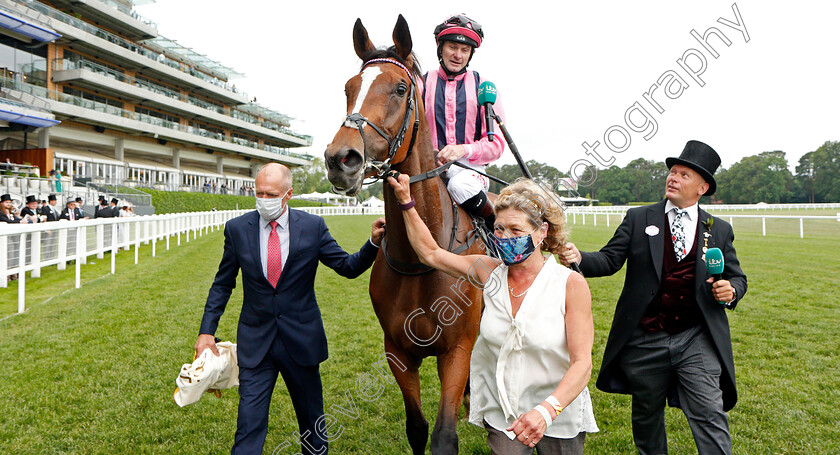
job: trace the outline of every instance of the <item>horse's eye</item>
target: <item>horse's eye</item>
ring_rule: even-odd
[[[401,84],[398,84],[395,90],[395,93],[399,96],[403,96],[407,93],[408,87],[403,83],[399,83]]]

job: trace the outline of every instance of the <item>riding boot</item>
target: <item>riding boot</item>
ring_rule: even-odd
[[[489,201],[485,192],[482,191],[460,204],[462,208],[475,217],[484,219],[488,232],[494,232],[495,215],[493,210],[493,206]]]

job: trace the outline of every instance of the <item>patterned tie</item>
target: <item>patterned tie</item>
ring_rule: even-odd
[[[274,287],[276,287],[282,272],[282,259],[280,238],[276,230],[278,225],[277,221],[271,221],[270,224],[272,230],[269,236],[268,246],[267,267],[267,277],[270,284]]]
[[[687,211],[679,208],[675,208],[675,217],[671,227],[672,240],[676,257],[678,262],[682,260],[687,254],[685,238],[685,233],[682,219],[683,215],[687,215]]]

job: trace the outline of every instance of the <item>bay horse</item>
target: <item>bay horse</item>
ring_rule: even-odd
[[[429,425],[421,410],[419,368],[424,358],[435,355],[441,388],[439,408],[431,438],[432,454],[458,454],[457,419],[469,373],[470,356],[479,330],[482,290],[467,280],[454,278],[441,272],[426,268],[420,263],[408,240],[402,213],[392,189],[386,183],[383,187],[387,231],[371,273],[369,291],[373,307],[384,333],[384,346],[391,370],[402,392],[406,414],[406,432],[413,454],[425,454]],[[363,63],[360,72],[346,82],[347,117],[325,152],[325,161],[333,191],[347,195],[357,195],[365,178],[384,178],[390,170],[416,177],[435,168],[435,158],[418,83],[421,77],[419,65],[412,51],[412,40],[406,20],[400,14],[393,32],[394,47],[376,50],[359,18],[354,24],[353,37],[355,51]],[[411,193],[416,203],[416,209],[440,246],[464,254],[483,254],[483,243],[471,241],[471,218],[453,202],[443,182],[438,178],[428,178],[412,184]]]

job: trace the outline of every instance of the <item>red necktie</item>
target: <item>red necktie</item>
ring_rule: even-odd
[[[275,288],[282,272],[282,262],[281,243],[276,229],[278,225],[277,221],[271,221],[270,224],[272,230],[269,236],[268,245],[267,268],[267,275],[269,283]]]

